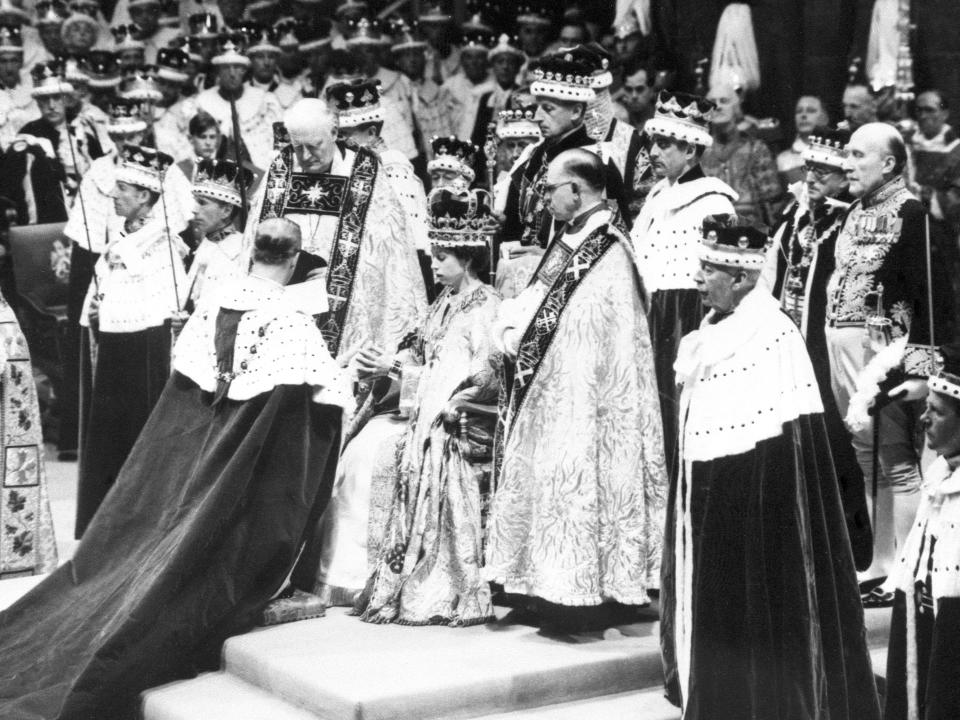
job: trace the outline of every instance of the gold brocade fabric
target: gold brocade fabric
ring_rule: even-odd
[[[466,462],[461,452],[460,439],[443,425],[441,414],[451,397],[465,385],[482,388],[481,397],[496,385],[489,359],[493,351],[490,332],[500,301],[499,295],[485,284],[460,296],[445,290],[434,302],[414,350],[417,362],[422,364],[414,412],[403,445],[397,471],[395,491],[380,556],[361,602],[364,621],[379,623],[392,622],[415,625],[438,624],[461,626],[486,622],[494,617],[488,584],[481,578],[483,497],[481,485],[488,466]]]
[[[12,309],[0,294],[0,360],[2,364],[0,426],[2,441],[2,499],[0,513],[0,579],[51,572],[57,567],[57,552],[48,497],[39,409],[28,347]]]
[[[648,327],[632,258],[624,246],[617,242],[585,277],[561,314],[557,330],[517,415],[506,419],[509,429],[503,453],[503,464],[488,518],[485,578],[503,585],[507,592],[537,596],[551,602],[573,606],[595,605],[611,599],[630,605],[648,602],[646,590],[658,587],[667,482],[659,406]]]

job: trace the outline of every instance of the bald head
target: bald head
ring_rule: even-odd
[[[866,123],[852,134],[848,147],[849,156],[852,168],[848,173],[851,193],[858,197],[870,194],[882,185],[900,175],[906,163],[907,153],[902,137],[894,126],[884,123]]]
[[[580,148],[563,151],[549,164],[546,175],[547,199],[551,213],[557,220],[566,221],[573,219],[582,211],[590,208],[602,200],[605,183],[605,167],[600,157],[594,153]]]
[[[576,180],[583,186],[584,191],[601,195],[605,187],[604,163],[596,153],[580,148],[575,148],[560,153],[551,163],[547,173],[556,166],[559,172],[569,179]]]

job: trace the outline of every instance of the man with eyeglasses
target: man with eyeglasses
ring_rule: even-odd
[[[509,603],[535,614],[542,628],[570,632],[600,629],[636,619],[636,606],[648,604],[647,591],[659,588],[664,508],[667,488],[652,351],[647,328],[646,297],[630,248],[630,240],[604,198],[606,165],[596,153],[579,147],[561,153],[549,163],[543,187],[553,216],[564,223],[562,232],[552,240],[534,277],[517,297],[503,301],[491,333],[509,376],[509,395],[502,395],[502,450],[487,526],[485,578],[502,586]]]
[[[651,139],[650,163],[659,179],[650,191],[631,232],[639,266],[646,290],[651,294],[649,320],[660,399],[667,463],[673,463],[676,458],[678,392],[673,367],[680,338],[699,327],[704,311],[694,279],[699,267],[699,248],[702,240],[701,229],[704,218],[711,215],[733,215],[737,193],[723,181],[705,175],[700,166],[700,159],[706,147],[713,143],[707,122],[715,104],[698,96],[661,91],[654,118],[645,123],[644,130]]]
[[[819,128],[808,135],[802,152],[804,179],[788,187],[794,199],[787,206],[773,235],[773,243],[768,251],[762,281],[780,302],[781,309],[795,322],[804,338],[818,382],[824,408],[824,417],[856,565],[863,568],[869,565],[872,539],[861,470],[852,449],[850,433],[845,426],[830,388],[830,374],[824,329],[826,317],[827,282],[834,268],[834,249],[844,216],[852,200],[846,175],[849,165],[846,148],[850,135],[849,131]]]

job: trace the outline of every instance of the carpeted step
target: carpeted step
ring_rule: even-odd
[[[224,672],[204,674],[190,681],[173,683],[149,690],[143,694],[143,712],[145,720],[316,720],[317,716],[287,703]]]
[[[366,624],[338,609],[332,609],[325,618],[271,628],[232,638],[224,646],[225,671],[328,720],[382,720],[388,718],[469,718],[615,694],[657,685],[662,681],[655,612],[647,622],[624,627],[620,634],[546,637],[533,628],[504,621],[470,628],[416,627]]]
[[[268,718],[272,720],[357,720],[482,718],[486,720],[536,720],[578,718],[677,720],[680,713],[662,698],[662,677],[655,610],[646,621],[601,634],[546,637],[535,628],[510,622],[509,616],[489,625],[466,628],[416,627],[365,624],[342,609],[331,609],[325,618],[262,629],[228,640],[224,648],[224,671],[148,692],[145,720],[204,720]],[[890,610],[871,610],[866,613],[867,634],[876,673],[883,676]]]
[[[482,717],[480,720],[584,720],[588,719],[617,720],[680,720],[680,710],[666,700],[660,687],[591,699]]]

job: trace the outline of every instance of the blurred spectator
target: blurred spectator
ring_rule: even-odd
[[[844,116],[847,128],[852,132],[863,125],[877,120],[877,101],[869,87],[861,83],[850,83],[845,89],[842,100]]]
[[[777,167],[782,183],[785,187],[805,179],[804,161],[802,157],[802,152],[807,146],[807,140],[812,131],[816,128],[828,125],[829,118],[820,99],[815,96],[803,96],[798,99],[795,109],[795,125],[797,134],[791,146],[777,155]]]
[[[711,89],[708,99],[718,104],[711,121],[712,146],[706,149],[701,161],[702,168],[707,175],[721,179],[735,190],[739,196],[735,204],[736,213],[747,222],[755,226],[771,226],[775,220],[783,193],[773,156],[764,142],[751,136],[739,128],[738,124],[743,116],[741,98],[736,89],[729,85],[721,85]]]
[[[933,217],[948,222],[951,226],[955,235],[960,232],[960,140],[948,122],[949,110],[945,99],[939,90],[929,90],[917,96],[915,108],[917,129],[911,137],[911,185]]]

